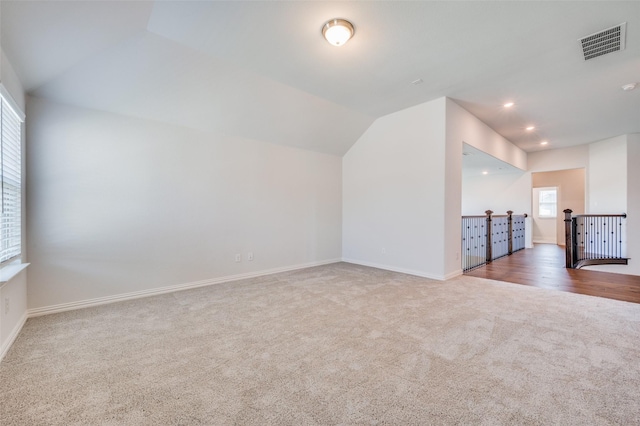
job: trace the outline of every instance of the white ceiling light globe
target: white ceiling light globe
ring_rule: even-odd
[[[324,37],[329,43],[335,46],[342,46],[354,35],[354,26],[349,22],[342,19],[333,19],[324,24],[322,32]]]

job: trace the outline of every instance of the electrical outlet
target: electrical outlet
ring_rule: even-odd
[[[247,256],[247,260],[250,261],[254,260],[253,259],[253,252],[248,252]]]
[[[241,262],[241,254],[236,254],[235,257],[235,262]]]
[[[381,251],[382,254],[386,254],[386,248],[382,248]]]
[[[5,315],[9,313],[10,309],[10,298],[6,297],[5,300],[5,307],[4,312],[5,310]]]

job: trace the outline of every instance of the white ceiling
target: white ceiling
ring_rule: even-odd
[[[67,103],[177,124],[199,129],[342,155],[377,117],[443,96],[449,96],[505,137],[528,152],[540,149],[539,140],[548,139],[547,149],[582,144],[626,133],[640,132],[640,88],[628,93],[619,89],[623,84],[640,81],[640,2],[430,2],[239,2],[133,1],[127,2],[1,1],[1,45],[29,93]],[[576,39],[627,21],[627,49],[584,62]],[[336,17],[349,18],[356,27],[356,36],[342,48],[332,47],[321,37],[320,29],[326,20]],[[510,99],[517,104],[508,111],[500,106]],[[533,133],[523,130],[530,123],[538,127]],[[418,86],[410,83],[419,78],[425,81]]]

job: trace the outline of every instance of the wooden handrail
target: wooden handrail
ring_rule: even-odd
[[[573,215],[573,217],[620,217],[625,218],[627,217],[626,213],[622,213],[624,214],[583,214]]]

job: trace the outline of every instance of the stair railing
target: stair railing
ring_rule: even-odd
[[[626,258],[626,235],[625,224],[626,214],[592,214],[572,215],[572,209],[565,209],[565,247],[566,251],[565,262],[567,268],[578,269],[584,266],[606,264],[628,264],[628,258]]]
[[[462,216],[462,270],[466,271],[483,265],[501,257],[506,256],[525,248],[525,219],[528,214],[518,215],[513,215],[513,211],[509,210],[506,215],[493,215],[493,211],[487,210],[484,216]]]

